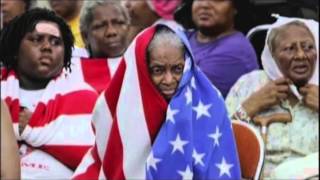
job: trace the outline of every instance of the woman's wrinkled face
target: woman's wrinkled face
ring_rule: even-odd
[[[168,102],[171,99],[175,93],[181,79],[183,72],[185,62],[184,57],[183,50],[179,48],[173,46],[169,44],[161,44],[151,50],[149,58],[149,70],[151,78],[153,82],[159,91]]]
[[[21,42],[18,54],[18,59],[17,70],[20,76],[23,76],[23,78],[38,80],[45,80],[50,79],[58,75],[62,71],[64,63],[64,44],[62,36],[58,26],[56,23],[45,21],[40,21],[32,32],[28,32],[24,37]]]
[[[124,14],[119,7],[112,5],[103,5],[96,7],[93,11],[93,20],[90,26],[88,34],[86,40],[86,44],[90,46],[92,53],[94,57],[117,57],[122,55],[125,50],[127,46],[127,42],[126,41],[129,25],[126,18]]]
[[[317,52],[315,42],[313,36],[307,29],[308,28],[295,25],[290,25],[285,28],[279,33],[274,42],[274,48],[273,55],[282,73],[287,77],[293,81],[293,83],[299,86],[302,86],[306,84],[312,76],[314,71],[317,57]]]
[[[233,24],[233,18],[235,14],[236,11],[231,0],[195,0],[192,5],[192,17],[193,21],[197,27],[201,29],[204,28],[227,27],[231,25],[229,24]]]

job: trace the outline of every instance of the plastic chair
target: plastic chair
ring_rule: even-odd
[[[265,150],[264,147],[264,143],[260,133],[249,124],[248,123],[237,120],[233,120],[232,123],[234,133],[236,141],[237,147],[240,163],[241,168],[242,178],[258,180],[260,176],[262,170],[264,159]]]

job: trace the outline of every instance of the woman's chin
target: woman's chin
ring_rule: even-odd
[[[293,80],[294,85],[298,86],[296,87],[301,87],[306,85],[307,84],[308,84],[309,79],[303,78],[305,79],[297,79]]]
[[[168,103],[171,99],[172,99],[173,95],[167,95],[163,94],[163,96]]]
[[[296,73],[290,73],[289,77],[292,81],[293,83],[297,85],[300,84],[298,85],[303,85],[307,84],[310,79],[311,79],[312,75],[312,74],[309,70],[308,72],[302,73],[294,72]]]

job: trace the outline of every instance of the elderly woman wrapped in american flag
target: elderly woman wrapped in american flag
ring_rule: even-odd
[[[235,141],[230,123],[222,96],[193,62],[193,58],[186,38],[178,27],[171,25],[158,24],[147,28],[136,37],[125,53],[121,63],[108,89],[99,97],[94,110],[93,118],[96,135],[96,144],[86,155],[74,175],[74,179],[203,179],[240,179],[241,175]]]

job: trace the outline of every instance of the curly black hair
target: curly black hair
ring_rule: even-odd
[[[28,11],[21,15],[16,17],[2,30],[0,38],[0,60],[3,64],[8,70],[15,69],[17,65],[17,55],[19,51],[20,45],[22,40],[27,33],[33,31],[38,22],[42,21],[46,21],[53,22],[57,24],[61,33],[64,44],[64,66],[67,70],[71,71],[70,64],[71,66],[71,59],[72,51],[74,44],[74,38],[72,33],[69,27],[63,19],[55,14],[53,11],[47,9],[41,8],[35,8]]]

